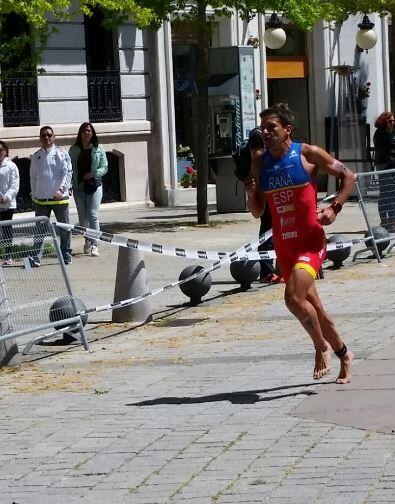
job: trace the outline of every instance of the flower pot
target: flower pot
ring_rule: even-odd
[[[190,185],[189,181],[181,181],[180,183],[181,187],[186,188],[190,187]]]

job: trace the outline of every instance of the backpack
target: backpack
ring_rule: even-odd
[[[254,149],[264,147],[261,130],[257,127],[250,131],[248,140],[244,140],[239,146],[236,151],[232,153],[232,157],[236,165],[236,168],[234,172],[235,176],[240,180],[243,180],[249,176],[250,172],[252,158],[251,157],[251,153],[250,146]]]
[[[235,176],[240,180],[247,178],[250,172],[251,164],[251,153],[249,144],[249,140],[244,140],[239,146],[236,151],[232,153],[232,158],[236,165],[236,168],[234,172]]]

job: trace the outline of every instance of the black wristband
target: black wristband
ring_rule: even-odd
[[[339,202],[335,200],[335,202],[334,200],[330,206],[333,210],[336,216],[342,210],[342,206]]]
[[[345,356],[348,350],[347,349],[346,345],[343,342],[343,347],[339,350],[334,352],[338,358],[341,358]]]

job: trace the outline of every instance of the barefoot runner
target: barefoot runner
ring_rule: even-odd
[[[322,149],[316,146],[303,143],[294,143],[291,139],[293,118],[291,112],[286,104],[279,103],[261,112],[261,128],[266,148],[265,153],[253,160],[252,173],[245,183],[250,211],[257,219],[261,216],[267,201],[272,215],[274,247],[286,285],[285,290],[285,303],[292,314],[298,319],[313,341],[316,353],[313,377],[318,380],[330,371],[331,348],[340,360],[340,372],[336,382],[341,384],[348,383],[351,378],[351,366],[353,355],[347,348],[335,327],[333,320],[325,310],[316,289],[315,280],[317,273],[325,258],[326,252],[326,240],[322,226],[332,224],[343,205],[353,190],[355,182],[354,174]],[[340,180],[340,189],[335,201],[324,209],[317,209],[317,191],[316,182],[318,170],[334,176]]]

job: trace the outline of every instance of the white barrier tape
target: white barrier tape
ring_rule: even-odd
[[[95,312],[107,311],[132,305],[141,301],[148,297],[156,295],[172,288],[188,282],[200,276],[216,270],[227,264],[234,262],[246,256],[250,251],[266,241],[271,237],[271,229],[267,232],[260,236],[258,240],[251,242],[228,254],[224,257],[215,262],[210,266],[198,272],[193,274],[186,278],[172,283],[165,286],[136,297],[105,305],[89,309],[79,312],[79,315],[83,315]]]
[[[167,256],[175,257],[179,257],[191,259],[210,260],[215,261],[220,260],[231,255],[232,252],[211,251],[203,250],[195,250],[175,247],[171,247],[166,245],[146,242],[125,237],[125,236],[108,233],[70,224],[60,223],[58,222],[53,224],[57,227],[75,231],[87,238],[93,239],[114,245],[135,249],[145,252],[156,253]],[[261,242],[250,242],[251,247],[250,250],[256,249]],[[263,257],[258,257],[258,259],[262,259],[275,258],[275,255],[270,257],[265,253]],[[272,235],[272,229],[266,233],[267,238],[263,241],[267,241]]]
[[[218,261],[230,256],[235,252],[224,252],[216,251],[196,250],[173,247],[161,244],[156,244],[128,238],[121,235],[116,235],[95,230],[75,225],[60,223],[53,223],[57,226],[67,229],[74,230],[87,238],[94,239],[117,246],[125,247],[151,253],[157,253],[162,255],[192,259],[209,260]],[[276,254],[274,250],[265,251],[247,252],[243,255],[238,254],[236,261],[251,260],[272,260],[276,258]],[[333,242],[327,244],[327,251],[331,251],[339,249],[350,248],[357,244],[371,240],[371,236],[363,238],[350,240],[342,242]],[[268,240],[272,235],[272,229],[265,234],[266,238],[263,242],[254,241],[247,244],[251,246],[250,250],[254,250],[259,244]],[[395,235],[389,235],[389,237],[383,238],[375,241],[379,243],[389,240],[393,240]],[[247,245],[240,248],[246,250]]]
[[[118,246],[126,247],[139,250],[145,252],[162,254],[166,256],[215,261],[228,257],[231,253],[218,251],[196,250],[172,247],[166,245],[146,242],[129,238],[116,234],[108,233],[77,225],[55,222],[55,226],[82,234],[86,238],[96,240]],[[239,258],[238,260],[248,259],[253,260],[275,259],[277,254],[272,250],[247,254]],[[338,193],[336,192],[322,199],[320,202],[325,202],[335,197]],[[272,236],[272,230],[268,230],[266,241]],[[252,247],[253,250],[258,247]]]
[[[81,234],[86,238],[96,240],[120,247],[128,247],[133,249],[137,249],[143,252],[148,252],[173,257],[183,257],[187,259],[204,259],[210,261],[218,261],[228,256],[231,252],[220,252],[212,250],[197,250],[187,249],[154,243],[145,242],[140,240],[136,240],[119,235],[71,224],[66,224],[62,222],[54,222],[54,226]],[[276,259],[276,254],[272,249],[271,251],[259,252],[248,254],[238,260],[246,258],[255,261],[265,259]],[[320,203],[330,200],[335,197],[338,193],[336,192],[320,200]],[[266,241],[273,235],[272,230],[268,230]],[[257,249],[255,245],[252,250]]]

